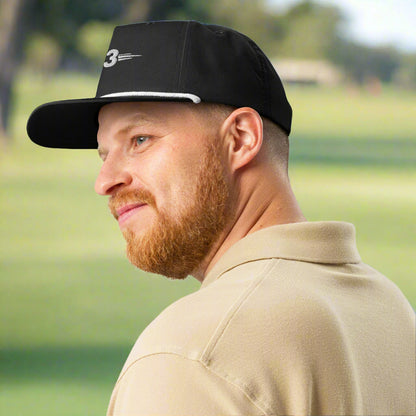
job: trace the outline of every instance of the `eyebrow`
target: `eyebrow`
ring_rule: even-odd
[[[150,118],[142,114],[135,114],[129,120],[127,125],[123,127],[116,132],[116,136],[128,134],[129,132],[135,128],[139,127],[142,125],[147,125],[154,121]],[[108,153],[109,152],[105,150],[98,145],[98,151],[99,157],[104,161],[106,157]]]

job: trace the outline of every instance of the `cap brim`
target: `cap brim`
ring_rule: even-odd
[[[100,108],[106,104],[117,102],[165,101],[188,102],[193,100],[185,98],[178,98],[154,96],[136,97],[127,96],[125,97],[91,98],[70,100],[57,101],[44,104],[36,108],[29,117],[27,124],[27,131],[28,135],[33,142],[44,147],[74,149],[97,149],[98,115]]]

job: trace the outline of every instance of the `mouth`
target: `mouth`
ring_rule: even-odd
[[[145,206],[147,205],[143,203],[136,203],[134,204],[129,204],[122,207],[116,210],[116,216],[115,216],[119,224],[120,225],[124,223],[126,221],[140,209]]]

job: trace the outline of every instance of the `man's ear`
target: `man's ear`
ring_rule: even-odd
[[[227,147],[229,163],[233,172],[247,165],[253,160],[260,150],[263,140],[263,122],[258,112],[251,108],[247,107],[235,109],[224,122],[221,128],[221,132]]]

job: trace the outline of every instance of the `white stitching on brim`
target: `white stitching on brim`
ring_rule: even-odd
[[[177,98],[185,98],[189,99],[195,103],[201,103],[201,98],[193,94],[185,93],[152,92],[142,91],[144,92],[131,91],[129,92],[123,92],[107,94],[99,97],[102,98],[127,97],[146,97]]]

